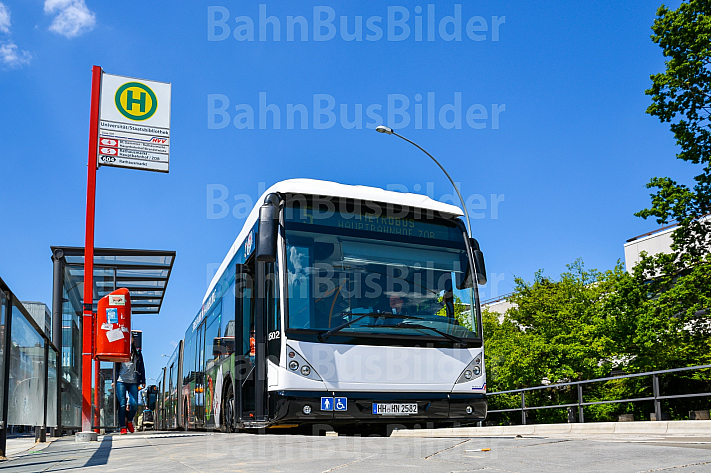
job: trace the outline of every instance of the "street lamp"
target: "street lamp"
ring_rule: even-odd
[[[465,202],[457,186],[449,174],[441,164],[428,152],[416,143],[401,135],[395,132],[389,127],[382,125],[376,127],[377,132],[396,136],[413,145],[422,151],[434,161],[445,174],[454,188],[460,200],[467,222],[469,237],[472,247],[476,271],[476,279],[479,284],[486,284],[487,280],[483,254],[476,239],[472,237],[471,223]]]
[[[418,148],[433,160],[445,174],[453,186],[459,198],[467,220],[468,231],[470,236],[472,235],[471,225],[467,208],[460,192],[454,181],[442,165],[427,151],[416,143],[401,135],[395,132],[391,128],[381,125],[376,127],[376,131],[378,132],[396,136],[408,142]]]

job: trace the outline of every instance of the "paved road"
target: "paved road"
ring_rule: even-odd
[[[296,435],[270,435],[203,433],[150,433],[124,436],[109,435],[101,437],[99,442],[78,445],[70,437],[56,440],[43,450],[0,463],[0,472],[24,473],[77,471],[170,473],[203,471],[371,473],[381,471],[393,473],[402,471],[443,472],[488,471],[493,472],[582,472],[629,473],[647,472],[694,473],[711,472],[711,438],[647,437],[603,437],[583,439],[542,437],[416,438],[342,437],[320,437]]]

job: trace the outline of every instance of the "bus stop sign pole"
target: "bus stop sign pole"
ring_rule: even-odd
[[[99,110],[102,70],[100,66],[93,66],[92,73],[91,108],[88,159],[86,212],[84,264],[84,291],[82,333],[82,433],[91,432],[92,426],[91,404],[92,382],[92,352],[93,308],[93,271],[96,177],[98,150]]]

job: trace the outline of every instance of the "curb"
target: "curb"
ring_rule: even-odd
[[[683,436],[711,436],[711,420],[698,420],[700,421],[618,422],[609,422],[578,424],[547,424],[508,426],[472,427],[429,429],[398,430],[393,432],[391,436],[396,437],[482,437],[527,435],[604,434],[610,435],[619,434],[625,435],[634,434],[645,434]]]

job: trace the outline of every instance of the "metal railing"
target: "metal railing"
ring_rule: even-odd
[[[488,305],[507,300],[515,293],[513,292],[509,292],[486,300],[482,300],[480,304],[483,306]]]
[[[54,427],[58,425],[59,408],[58,398],[59,394],[60,362],[59,352],[48,336],[38,325],[23,305],[0,277],[0,436],[0,456],[6,456],[6,440],[9,433],[14,426],[34,427],[36,439],[45,442],[47,427]]]
[[[578,422],[585,423],[584,407],[603,404],[649,401],[654,401],[655,420],[662,420],[661,400],[711,396],[711,392],[669,395],[662,395],[660,391],[659,376],[663,374],[711,368],[711,365],[699,365],[688,367],[614,376],[580,381],[552,384],[520,389],[487,393],[488,397],[498,395],[520,393],[521,397],[521,407],[504,409],[489,410],[488,413],[516,412],[520,410],[522,418],[522,424],[526,425],[526,413],[533,410],[563,408],[578,408]],[[585,402],[583,396],[583,386],[587,384],[617,380],[628,378],[636,378],[645,376],[652,376],[652,396],[638,397],[632,398]],[[577,402],[562,404],[539,406],[527,406],[525,396],[527,392],[564,387],[567,386],[577,386]]]

